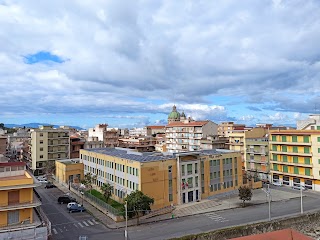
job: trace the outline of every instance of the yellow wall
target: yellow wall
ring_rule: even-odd
[[[143,163],[141,174],[141,191],[145,194],[153,198],[154,198],[154,203],[151,209],[157,209],[172,205],[173,204],[177,204],[177,174],[176,176],[177,170],[176,159],[170,160],[151,162]],[[172,187],[173,201],[169,203],[169,176],[168,167],[172,165]]]
[[[7,206],[8,204],[8,191],[0,191],[0,206]]]
[[[0,212],[0,227],[8,226],[7,225],[7,212]]]
[[[80,174],[80,180],[82,180],[84,176],[84,165],[81,163],[76,163],[66,164],[62,162],[57,161],[55,162],[56,166],[56,176],[57,180],[61,181],[68,184],[69,176],[74,175]]]
[[[31,202],[33,199],[33,190],[32,188],[28,188],[26,189],[20,189],[19,191],[20,199],[19,197],[20,203],[22,203]]]
[[[24,185],[29,184],[33,184],[33,179],[31,178],[26,177],[22,179],[9,179],[5,181],[0,181],[0,187],[9,186]]]
[[[33,221],[32,216],[32,208],[27,208],[25,209],[21,209],[19,212],[19,218],[20,222],[24,221],[25,220],[30,219],[30,223],[31,222]]]

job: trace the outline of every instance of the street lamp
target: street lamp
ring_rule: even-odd
[[[127,201],[125,201],[125,216],[126,220],[125,233],[125,239],[127,240],[128,238],[127,223],[128,218],[127,209]]]
[[[301,204],[301,214],[303,214],[303,201],[302,188],[303,188],[301,184],[300,185],[300,190]]]
[[[267,186],[268,186],[267,190],[262,189],[267,195],[268,199],[269,209],[268,207],[269,221],[271,221],[271,192],[269,187],[269,183]]]

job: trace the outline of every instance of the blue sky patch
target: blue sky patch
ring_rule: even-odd
[[[58,63],[62,63],[65,61],[58,56],[53,54],[51,54],[50,52],[42,51],[41,51],[34,54],[30,54],[26,56],[24,56],[25,60],[25,63],[29,64],[33,64],[41,62],[49,62],[47,63],[53,62]]]

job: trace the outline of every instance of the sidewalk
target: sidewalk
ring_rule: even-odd
[[[153,217],[146,219],[141,219],[140,224],[148,224],[160,221],[171,220],[169,219],[190,216],[199,214],[218,211],[237,208],[241,208],[241,202],[236,194],[232,196],[221,198],[215,198],[211,200],[203,200],[200,202],[194,202],[177,206],[175,210],[171,213],[165,214],[158,216]],[[83,200],[84,206],[93,216],[103,224],[109,228],[113,229],[124,228],[126,225],[126,221],[120,222],[115,222],[110,218],[87,202],[88,201]],[[300,197],[300,192],[294,193],[281,191],[276,189],[271,189],[272,202],[283,201],[291,199]],[[251,205],[255,205],[267,203],[268,201],[266,194],[262,189],[254,189],[252,199],[250,202],[246,202],[247,206]],[[69,191],[68,187],[61,184],[57,182],[53,182],[59,189],[65,193],[70,193],[71,196],[76,198],[80,202],[82,202],[82,199],[78,196]],[[127,226],[136,226],[137,222],[137,219],[129,219],[127,225]]]

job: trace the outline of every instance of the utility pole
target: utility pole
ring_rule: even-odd
[[[127,212],[127,201],[125,201],[125,216],[126,220],[125,233],[125,240],[129,239],[128,238],[127,227],[127,221],[128,217]]]
[[[268,186],[267,190],[262,189],[266,194],[268,198],[268,206],[269,204],[268,208],[268,211],[269,221],[271,221],[271,194],[269,186],[269,184],[266,186]]]

